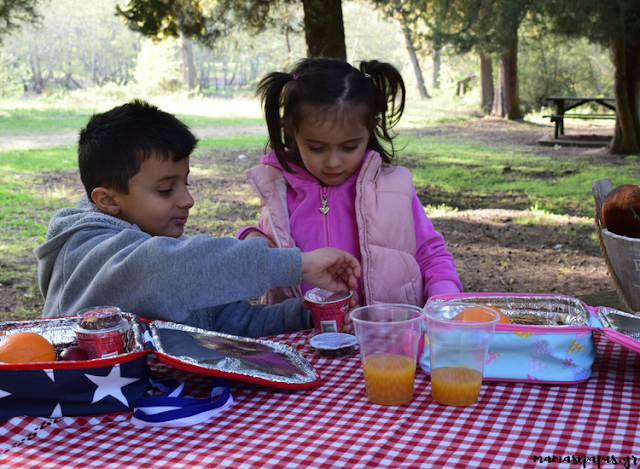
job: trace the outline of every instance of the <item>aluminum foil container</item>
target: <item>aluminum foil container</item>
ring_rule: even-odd
[[[614,309],[602,307],[597,310],[597,315],[604,326],[611,329],[622,333],[636,340],[640,340],[640,317]]]
[[[19,332],[34,332],[40,334],[50,342],[54,347],[57,355],[66,348],[77,346],[76,334],[72,327],[77,323],[76,317],[63,317],[61,318],[39,319],[16,321],[9,321],[0,323],[0,337]],[[122,317],[128,320],[131,327],[124,336],[125,340],[124,347],[125,353],[130,353],[139,351],[144,349],[144,341],[142,337],[137,317],[129,313],[122,313]]]
[[[150,330],[158,352],[171,357],[183,363],[208,369],[240,375],[246,377],[286,384],[302,384],[314,382],[320,378],[317,372],[293,347],[278,342],[235,336],[196,328],[171,322],[153,321],[150,325]]]
[[[494,306],[506,315],[512,324],[544,326],[589,326],[589,312],[583,303],[578,298],[563,297],[535,296],[467,296],[448,300],[454,302],[461,302]],[[437,299],[433,301],[441,302],[445,300]]]

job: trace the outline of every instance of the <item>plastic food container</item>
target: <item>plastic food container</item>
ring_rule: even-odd
[[[329,333],[342,333],[343,316],[349,311],[349,300],[353,293],[353,291],[332,292],[318,288],[314,288],[306,293],[304,297],[309,303],[314,323],[314,334]]]
[[[357,344],[357,340],[355,336],[343,333],[324,333],[316,335],[309,340],[309,344],[315,349],[315,354],[324,357],[337,357],[348,356],[354,352]]]
[[[85,351],[90,359],[104,358],[116,356],[123,352],[125,340],[124,336],[130,328],[129,322],[122,317],[120,308],[112,306],[99,306],[85,309],[77,313],[77,322],[73,328],[76,334],[78,345],[81,349]]]

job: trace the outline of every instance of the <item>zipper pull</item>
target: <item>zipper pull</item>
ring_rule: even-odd
[[[331,208],[327,206],[327,190],[328,190],[327,186],[323,186],[322,191],[322,206],[318,209],[324,214],[322,215],[326,215],[327,213],[330,209]]]

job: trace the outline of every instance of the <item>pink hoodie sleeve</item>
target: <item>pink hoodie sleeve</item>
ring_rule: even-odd
[[[268,237],[260,228],[252,226],[249,226],[241,228],[235,236],[235,238],[239,240],[243,240],[245,235],[249,232],[252,231],[257,231],[264,235],[266,237]]]
[[[414,222],[416,241],[416,253],[415,257],[420,267],[425,284],[424,293],[426,299],[439,294],[449,294],[462,292],[463,288],[457,273],[453,256],[445,247],[443,236],[434,229],[433,225],[426,215],[423,207],[417,196],[414,188],[413,193],[412,210]]]

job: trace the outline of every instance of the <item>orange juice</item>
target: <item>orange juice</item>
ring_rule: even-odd
[[[415,361],[408,357],[402,355],[390,354],[378,354],[367,357],[364,361],[363,368],[367,393],[370,402],[382,405],[398,405],[406,403],[412,400],[414,387]]]
[[[474,404],[477,402],[482,381],[482,373],[474,369],[466,367],[454,367],[451,366],[438,368],[431,370],[431,383],[433,399],[441,404],[453,406],[466,406]]]

